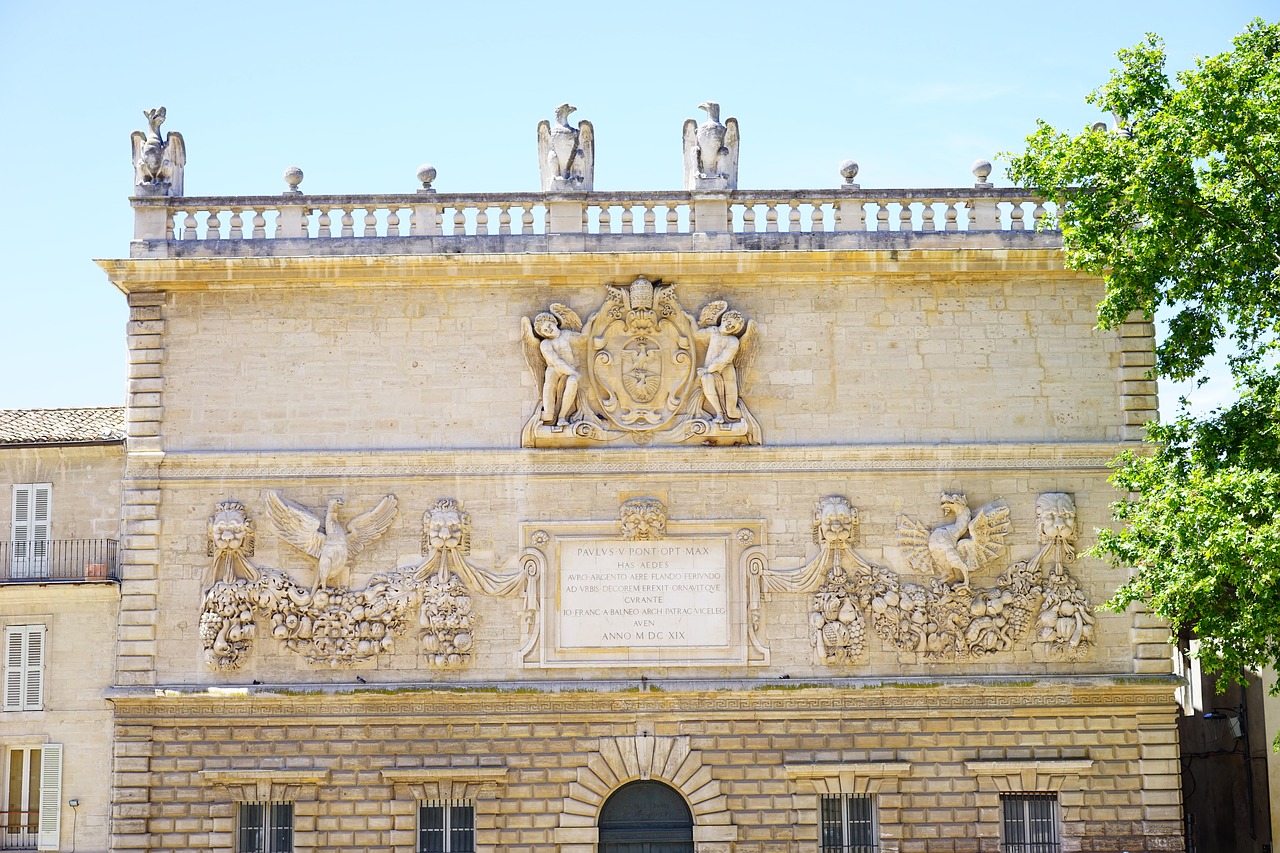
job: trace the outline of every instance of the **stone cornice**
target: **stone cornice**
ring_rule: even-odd
[[[848,277],[932,274],[947,277],[1044,274],[1092,281],[1091,277],[1064,268],[1061,248],[1032,243],[1025,247],[969,248],[942,245],[928,248],[805,249],[758,251],[626,251],[585,254],[579,252],[438,254],[323,255],[300,257],[222,257],[106,259],[96,261],[116,286],[125,293],[149,291],[336,286],[424,286],[477,288],[487,286],[579,286],[607,281],[626,282],[640,274],[688,285],[732,283],[735,287],[774,286],[783,281],[812,282],[817,276],[829,284]]]
[[[140,466],[130,466],[135,473],[168,482],[219,480],[271,480],[374,477],[379,478],[551,476],[594,474],[659,473],[672,477],[724,474],[772,476],[782,473],[933,472],[942,471],[1025,470],[1106,472],[1110,460],[1133,443],[1110,442],[1050,443],[1008,443],[959,445],[850,445],[842,447],[766,447],[744,448],[648,448],[596,450],[432,449],[297,451],[263,450],[202,452],[170,450]]]
[[[862,710],[891,711],[901,716],[959,710],[1026,708],[1144,708],[1169,705],[1179,680],[1171,676],[1033,676],[1024,681],[994,678],[882,679],[809,679],[794,685],[774,680],[665,680],[650,682],[650,692],[629,692],[632,681],[559,681],[511,683],[504,691],[488,685],[456,684],[372,685],[359,689],[345,684],[317,692],[290,692],[282,685],[246,687],[176,686],[162,689],[112,688],[106,694],[118,717],[242,719],[294,715],[340,718],[352,714],[391,717],[428,715],[474,721],[478,715],[556,714],[582,716],[640,713],[685,717],[691,712],[706,716],[752,713],[788,716],[798,713],[844,715]]]

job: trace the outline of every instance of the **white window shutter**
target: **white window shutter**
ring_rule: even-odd
[[[45,625],[28,625],[26,657],[25,663],[26,679],[23,698],[23,710],[43,710],[43,702]]]
[[[35,543],[47,543],[50,538],[51,512],[51,484],[32,484],[31,514],[31,530],[30,539]],[[33,556],[42,560],[47,557],[47,544],[35,544]]]
[[[26,626],[9,626],[5,632],[4,685],[3,704],[3,711],[21,711],[24,693],[25,632]]]
[[[61,806],[62,794],[62,744],[45,743],[41,748],[41,755],[38,839],[38,849],[42,851],[58,851],[60,843]]]
[[[13,493],[12,532],[11,537],[15,544],[15,558],[24,558],[28,556],[26,552],[26,543],[31,539],[31,519],[32,485],[28,484],[13,484]]]

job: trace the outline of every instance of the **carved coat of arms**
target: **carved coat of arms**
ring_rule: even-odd
[[[641,277],[625,288],[606,285],[608,293],[605,303],[584,322],[569,306],[558,303],[532,318],[521,318],[526,355],[541,390],[539,404],[523,432],[523,446],[588,446],[627,438],[638,444],[761,444],[759,426],[741,398],[740,378],[750,357],[754,325],[724,301],[710,302],[696,319],[679,305],[674,285],[661,285]]]

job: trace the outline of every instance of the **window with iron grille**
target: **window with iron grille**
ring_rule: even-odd
[[[418,853],[472,853],[475,849],[475,813],[474,804],[468,801],[446,800],[434,800],[421,803],[419,808]]]
[[[1060,842],[1057,795],[1052,793],[1020,793],[1001,795],[1003,830],[1003,853],[1060,853]]]
[[[293,802],[251,802],[240,804],[237,853],[293,853]]]
[[[820,799],[821,843],[821,853],[876,853],[880,850],[874,798],[869,795],[823,795]]]

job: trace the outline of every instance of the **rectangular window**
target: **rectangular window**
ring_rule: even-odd
[[[475,817],[474,804],[467,801],[434,800],[419,805],[419,828],[417,853],[472,853],[475,849]]]
[[[3,819],[0,823],[0,849],[58,850],[60,833],[62,745],[47,743],[40,746],[10,748],[4,752],[3,802]]]
[[[239,804],[239,824],[237,836],[237,853],[293,853],[293,802],[253,802]]]
[[[14,484],[12,510],[12,545],[10,570],[12,578],[38,578],[47,574],[51,508],[51,483]]]
[[[1001,795],[1003,827],[1003,853],[1060,853],[1060,841],[1057,810],[1058,806],[1057,795],[1052,793],[1019,793]]]
[[[18,625],[5,627],[3,711],[27,711],[43,709],[44,655],[46,637],[44,625]]]
[[[880,850],[874,798],[869,795],[823,795],[820,799],[821,845],[822,853],[876,853]]]

